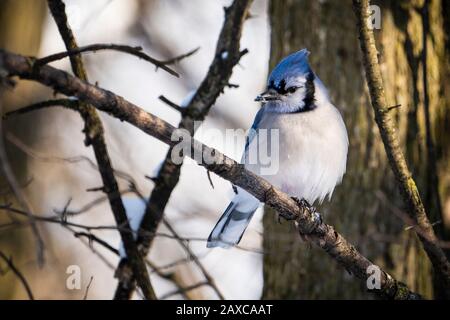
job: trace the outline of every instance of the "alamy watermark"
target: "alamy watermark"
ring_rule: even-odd
[[[368,276],[366,281],[366,285],[369,290],[380,290],[381,288],[381,270],[378,266],[374,265],[367,266],[366,273]]]
[[[66,274],[68,274],[68,276],[66,279],[66,288],[70,290],[80,290],[81,288],[81,270],[80,266],[76,265],[69,265],[66,270]]]
[[[368,9],[369,13],[369,15],[366,22],[367,22],[368,28],[372,30],[375,29],[380,30],[381,28],[381,10],[379,6],[377,5],[370,5]]]
[[[196,121],[193,127],[198,128],[197,133],[215,141],[215,143],[221,146],[224,154],[238,154],[238,150],[245,146],[244,155],[241,162],[250,170],[257,174],[264,176],[268,176],[277,174],[280,163],[280,138],[279,129],[260,129],[256,130],[252,128],[247,134],[244,129],[227,129],[223,131],[213,128],[204,129],[200,128],[201,122]],[[188,156],[192,158],[199,164],[223,164],[224,158],[213,149],[207,147],[203,147],[192,138],[188,130],[182,129],[177,129],[172,133],[171,140],[177,143],[172,147],[171,159],[174,164],[182,164],[184,156]]]

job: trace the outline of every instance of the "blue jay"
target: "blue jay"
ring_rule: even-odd
[[[296,199],[302,199],[303,203],[314,205],[316,201],[320,204],[327,196],[329,200],[337,184],[341,182],[346,169],[348,142],[346,127],[339,112],[329,99],[327,90],[308,64],[308,51],[303,49],[284,58],[275,68],[269,77],[266,91],[254,100],[262,102],[262,107],[256,115],[252,128],[248,135],[242,161],[246,169],[263,177],[275,186]],[[235,195],[209,236],[207,246],[228,248],[238,244],[254,213],[260,204],[259,200],[241,188],[235,187]],[[279,148],[277,171],[264,170],[264,165],[257,161],[249,161],[251,154],[268,147],[271,151],[274,144]],[[271,157],[276,153],[271,152]]]

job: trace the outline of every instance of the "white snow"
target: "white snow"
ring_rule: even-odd
[[[226,60],[227,59],[229,54],[227,53],[229,52],[225,51],[223,53],[222,51],[221,58],[222,60]]]
[[[124,197],[123,200],[124,205],[131,229],[135,232],[133,235],[136,240],[137,237],[137,232],[140,224],[144,215],[146,206],[146,202],[139,198]],[[119,248],[119,253],[121,258],[126,258],[125,248],[121,240]]]

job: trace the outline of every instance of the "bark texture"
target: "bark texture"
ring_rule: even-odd
[[[349,134],[350,144],[347,171],[342,185],[337,188],[331,202],[322,206],[319,211],[364,252],[396,276],[406,280],[408,285],[429,297],[433,296],[430,265],[414,232],[404,230],[405,224],[404,219],[405,209],[394,177],[389,167],[379,132],[376,127],[365,82],[354,14],[351,1],[284,1],[271,1],[269,8],[270,22],[272,27],[270,68],[285,55],[305,47],[311,51],[310,60],[313,68],[329,90],[333,102],[342,113]],[[381,30],[375,30],[388,107],[402,104],[389,112],[397,128],[400,143],[419,190],[432,193],[426,185],[426,174],[427,156],[424,111],[423,78],[420,70],[422,47],[422,14],[415,8],[422,8],[424,1],[373,1],[381,10]],[[284,230],[269,213],[264,219],[265,236],[264,248],[267,253],[264,259],[264,298],[338,298],[365,298],[369,297],[345,274],[336,272],[336,266],[323,259],[323,252],[312,250]],[[429,1],[430,30],[427,61],[431,131],[436,144],[437,175],[441,177],[439,187],[441,199],[449,199],[448,177],[449,143],[440,137],[449,135],[448,118],[448,101],[443,90],[444,79],[448,76],[448,66],[446,62],[444,12],[441,1]],[[424,203],[429,213],[432,204]],[[433,216],[432,223],[438,220]]]

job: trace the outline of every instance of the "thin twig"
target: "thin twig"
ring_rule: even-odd
[[[166,60],[160,61],[165,65],[177,64],[182,60],[193,55],[194,54],[199,51],[200,47],[198,47],[184,54],[182,54],[173,58]]]
[[[215,188],[211,177],[210,172],[211,171],[207,170],[207,176],[210,184],[213,190]]]
[[[84,156],[62,157],[44,154],[37,151],[28,146],[11,132],[7,132],[5,136],[7,140],[13,144],[20,150],[29,156],[33,158],[43,162],[56,163],[63,163],[76,164],[82,162],[86,162],[93,170],[99,171],[98,165],[88,157]],[[137,181],[129,174],[125,172],[115,169],[113,169],[115,176],[128,182],[129,186],[129,189],[135,192],[140,192],[137,189]],[[101,191],[105,191],[104,185],[100,187],[93,188],[92,190]],[[91,190],[90,188],[87,191]]]
[[[196,255],[184,241],[179,236],[175,230],[171,225],[166,219],[163,219],[164,226],[177,238],[179,239],[179,242],[185,251],[187,252],[188,256],[192,258],[192,260],[202,273],[206,280],[208,284],[215,292],[219,298],[219,299],[223,300],[225,299],[222,293],[217,286],[213,278],[212,277],[200,261],[198,257]]]
[[[30,300],[34,300],[34,297],[30,286],[28,282],[24,276],[20,271],[15,265],[13,262],[12,258],[8,258],[1,250],[0,252],[0,258],[1,258],[5,261],[8,266],[14,273],[20,281],[22,284]]]
[[[171,60],[166,60],[170,62],[161,61],[151,57],[148,55],[142,52],[142,47],[133,47],[128,45],[108,44],[93,44],[85,46],[54,54],[41,58],[36,61],[37,66],[41,66],[55,61],[60,60],[66,57],[70,57],[78,55],[82,53],[99,51],[102,50],[112,50],[121,52],[129,54],[140,58],[153,64],[158,68],[160,68],[172,75],[179,77],[179,74],[167,66],[172,61],[178,61],[183,58],[175,58]],[[188,55],[188,56],[196,52],[194,51]]]
[[[56,210],[55,208],[54,212],[58,215],[63,216],[73,216],[82,214],[87,212],[93,208],[103,203],[109,199],[107,196],[102,196],[95,199],[84,205],[80,208],[77,210],[71,210],[67,207],[62,210]],[[134,193],[134,191],[129,189],[119,191],[118,195],[122,196],[129,193]]]
[[[83,298],[83,300],[87,300],[88,293],[92,282],[94,277],[92,276],[91,276],[86,288]]]
[[[83,244],[87,245],[92,252],[96,255],[111,269],[114,267],[107,261],[105,257],[95,250],[91,244],[94,242],[100,245],[104,248],[113,253],[117,256],[119,256],[119,251],[104,240],[90,233],[83,233],[77,232],[73,230],[68,226],[64,226],[65,228],[73,233],[75,237],[79,238],[81,237],[85,237],[88,239],[88,243],[82,242]],[[172,282],[179,289],[183,288],[182,284],[171,274],[165,273],[161,271],[167,267],[165,266],[160,267],[156,267],[150,260],[146,259],[145,260],[146,265],[151,269],[151,273],[155,273],[162,278]],[[184,294],[181,291],[180,294]]]
[[[76,232],[75,237],[82,236],[87,238],[94,237],[90,232],[96,230],[120,230],[131,233],[136,236],[139,232],[119,226],[113,225],[89,225],[72,222],[67,220],[67,216],[71,215],[62,216],[60,211],[56,210],[58,216],[53,216],[33,215],[33,218],[38,222],[43,222],[57,224],[85,230],[87,232]],[[207,242],[207,238],[197,237],[189,237],[158,232],[153,235],[156,237],[166,238],[176,240],[179,242],[183,242],[187,243],[192,242]],[[6,212],[21,216],[25,216],[28,214],[24,211],[13,207],[9,204],[0,205],[0,210],[5,210]],[[23,226],[29,226],[29,223],[24,223],[18,220],[10,222],[12,223],[1,224],[0,228],[7,228]],[[263,252],[255,248],[244,247],[242,246],[236,246],[236,249],[243,251],[260,254],[263,254]],[[88,204],[82,207],[89,207],[92,205]],[[443,245],[447,246],[445,242]]]
[[[49,107],[60,106],[77,112],[78,106],[78,101],[71,99],[52,99],[54,100],[49,100],[32,104],[22,108],[13,111],[7,112],[4,116],[5,119],[12,116],[24,114],[38,110],[45,109]]]
[[[105,241],[99,238],[95,235],[91,233],[85,232],[74,232],[73,235],[77,238],[82,237],[86,237],[89,241],[90,243],[94,241],[110,251],[116,254],[117,255],[119,255],[119,250],[118,250]]]
[[[177,111],[181,113],[183,113],[184,109],[185,108],[183,108],[170,100],[163,95],[161,95],[157,98],[160,100]]]
[[[414,219],[411,218],[409,214],[401,210],[394,205],[383,192],[379,191],[375,192],[376,197],[382,201],[382,203],[388,204],[389,209],[399,218],[408,226],[403,230],[407,231],[412,229],[419,235],[425,238],[428,237],[428,234],[422,230],[420,226],[416,223]],[[438,240],[437,245],[441,248],[446,249],[450,249],[450,241],[446,241]],[[436,222],[432,223],[432,226],[442,223],[440,220]]]
[[[46,216],[32,215],[35,221],[54,223],[83,229],[88,231],[95,230],[117,230],[122,231],[128,233],[133,233],[129,228],[112,225],[87,225],[71,222],[65,220],[61,217],[50,217]],[[12,213],[24,216],[29,216],[29,213],[23,210],[18,209],[11,206],[12,205],[6,204],[8,205],[0,205],[0,210],[5,210]]]

